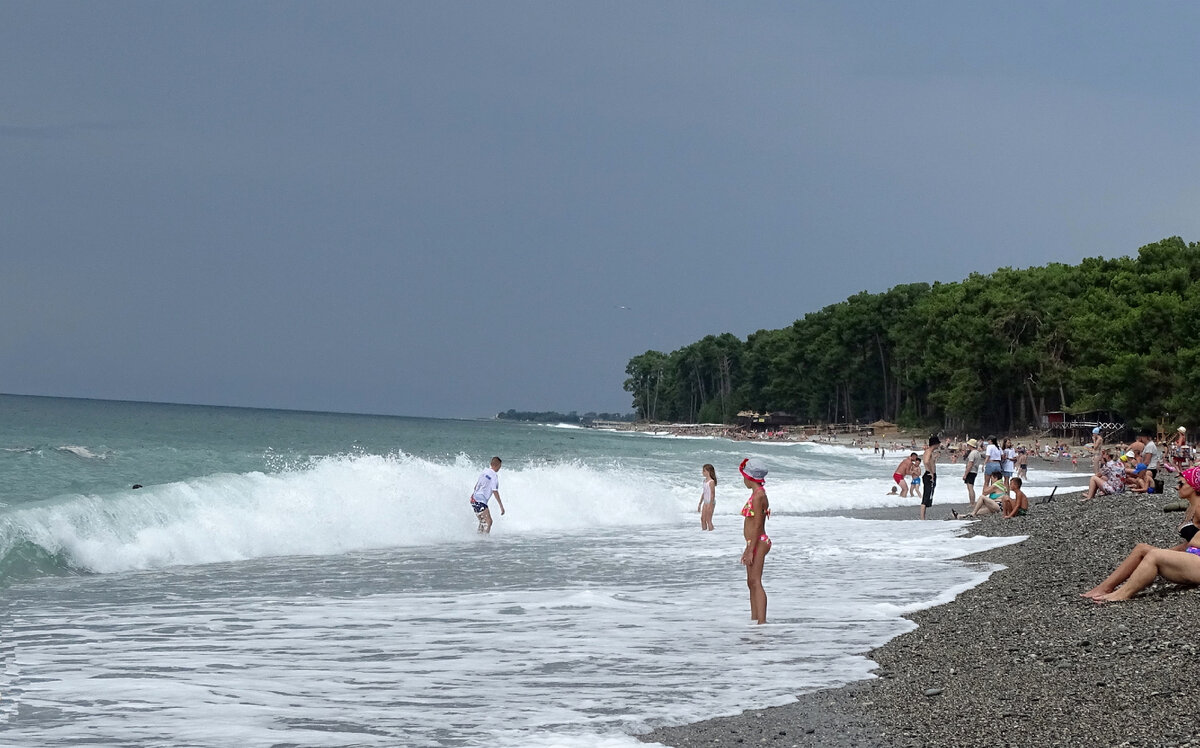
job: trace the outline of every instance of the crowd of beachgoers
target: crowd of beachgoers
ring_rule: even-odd
[[[1003,509],[964,526],[968,534],[1018,537],[1021,542],[980,553],[963,561],[999,565],[986,583],[962,593],[952,602],[908,615],[920,626],[868,654],[879,665],[876,679],[798,696],[798,703],[656,730],[642,738],[672,746],[734,746],[752,743],[833,748],[903,746],[928,748],[1009,745],[1123,745],[1200,746],[1185,696],[1191,689],[1189,662],[1197,646],[1187,634],[1200,613],[1200,540],[1195,515],[1200,503],[1200,469],[1183,427],[1163,446],[1152,433],[1114,445],[1097,438],[1093,445],[1026,444],[1026,458],[1074,463],[1081,475],[1091,472],[1085,491],[1034,498],[1027,512],[1005,521]],[[913,519],[911,507],[905,506],[835,512],[863,519]],[[946,462],[968,468],[971,453],[993,441],[968,437]],[[879,450],[923,453],[931,446],[900,438],[879,443]],[[938,506],[965,517],[972,509],[965,492]],[[997,439],[1003,473],[1004,439]],[[874,439],[854,447],[875,450]]]

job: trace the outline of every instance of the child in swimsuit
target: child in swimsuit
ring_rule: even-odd
[[[747,582],[750,598],[751,618],[760,624],[766,622],[767,597],[761,580],[765,558],[771,547],[771,540],[765,532],[765,521],[770,515],[769,503],[764,487],[767,469],[758,458],[749,458],[742,461],[739,470],[743,476],[745,486],[753,491],[741,512],[744,519],[744,537],[747,542],[740,561],[747,567]]]
[[[717,483],[714,466],[706,463],[702,468],[702,473],[704,477],[700,501],[697,510],[701,516],[702,530],[713,530],[712,516],[715,509],[715,488]]]
[[[1011,518],[1019,516],[1025,516],[1028,512],[1028,500],[1022,489],[1023,482],[1020,477],[1015,476],[1009,479],[1009,489],[1015,493],[1011,499],[1006,494],[1002,502],[1004,510],[1003,518]]]

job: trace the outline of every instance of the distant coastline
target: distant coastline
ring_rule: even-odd
[[[662,436],[702,436],[728,439],[733,441],[813,443],[843,446],[849,448],[872,449],[877,445],[886,451],[918,451],[924,447],[927,432],[909,429],[897,429],[878,434],[867,434],[850,431],[845,427],[806,430],[798,427],[781,428],[775,431],[757,432],[726,424],[700,424],[641,421],[612,421],[596,420],[586,425],[599,430],[629,431]],[[1065,450],[1060,457],[1053,457],[1039,449],[1035,456],[1044,462],[1055,462],[1073,457],[1080,460],[1092,458],[1091,445],[1063,444]],[[999,439],[1010,438],[1015,444],[1029,446],[1037,444],[1049,445],[1057,441],[1048,437],[1028,434],[1018,435],[998,434]],[[983,435],[961,435],[959,439],[945,441],[942,445],[954,452],[969,438],[984,439]],[[1080,462],[1080,466],[1086,467],[1088,463]]]
[[[590,425],[597,421],[612,423],[625,423],[633,421],[637,416],[632,413],[606,413],[588,412],[581,415],[576,410],[565,413],[554,411],[518,411],[514,409],[496,413],[496,420],[506,420],[541,423],[562,423],[586,425]]]

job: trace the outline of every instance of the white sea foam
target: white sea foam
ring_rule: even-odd
[[[109,456],[109,452],[103,452],[97,453],[84,446],[65,445],[56,448],[58,451],[71,454],[86,459],[105,459]]]
[[[367,456],[318,459],[307,467],[271,474],[217,475],[185,482],[149,487],[112,496],[73,496],[20,509],[0,516],[0,539],[32,541],[51,554],[64,554],[74,566],[91,571],[108,572],[287,555],[328,555],[368,549],[464,541],[474,537],[476,525],[467,500],[479,469],[463,456],[449,465],[401,455],[391,457]],[[653,486],[619,471],[599,471],[578,463],[559,462],[501,471],[501,496],[508,513],[501,516],[498,504],[493,507],[498,533],[521,534],[564,531],[597,526],[635,525],[672,519],[678,511]]]
[[[0,514],[0,551],[26,540],[84,570],[106,572],[294,555],[327,555],[380,548],[461,542],[475,536],[475,521],[466,500],[480,468],[464,455],[452,461],[436,461],[400,454],[326,457],[287,467],[277,472],[215,475],[109,495],[66,496]],[[492,506],[496,534],[513,536],[675,522],[681,514],[694,515],[700,487],[699,464],[688,464],[684,473],[677,453],[644,456],[639,462],[561,460],[515,463],[501,471],[501,494],[507,514]],[[914,500],[889,494],[890,466],[854,459],[855,453],[828,445],[800,444],[799,449],[756,451],[763,444],[738,444],[749,455],[761,455],[770,467],[767,488],[775,514],[888,506],[911,506]],[[720,462],[716,514],[717,520],[734,521],[747,494],[736,474],[735,459],[724,444],[713,444],[720,451],[690,459]],[[1061,481],[1079,476],[1034,471],[1025,493],[1042,496]],[[936,498],[944,502],[966,500],[956,472],[944,476]],[[70,450],[95,454],[80,446]]]
[[[961,537],[958,523],[850,521],[838,518],[783,517],[770,520],[775,541],[764,580],[771,598],[771,622],[763,628],[747,625],[744,574],[736,562],[741,528],[730,523],[709,534],[671,524],[631,532],[590,530],[552,539],[540,536],[439,547],[435,559],[413,549],[345,559],[278,559],[153,575],[125,574],[70,582],[76,607],[22,606],[9,640],[21,654],[21,670],[4,684],[7,697],[31,713],[61,712],[61,719],[13,724],[5,732],[13,740],[54,746],[123,740],[205,746],[286,743],[369,746],[463,744],[501,746],[635,746],[629,735],[663,723],[678,723],[793,701],[797,693],[869,677],[874,665],[862,653],[913,627],[899,612],[931,604],[986,579],[988,568],[967,568],[946,560],[1005,541]],[[104,682],[104,699],[123,705],[119,721],[94,706],[96,682]]]
[[[235,413],[167,409],[163,437],[148,446],[139,408],[137,430],[117,435],[107,420],[90,434],[53,436],[47,444],[113,444],[113,459],[4,460],[18,470],[45,469],[43,485],[109,485],[78,495],[42,494],[0,511],[0,542],[14,568],[53,569],[60,559],[97,574],[41,576],[8,587],[1,637],[18,654],[0,674],[0,722],[13,745],[73,746],[82,743],[161,745],[543,745],[633,747],[629,733],[792,700],[797,693],[869,677],[874,666],[863,653],[914,626],[898,614],[937,602],[987,577],[990,566],[953,560],[1002,540],[963,537],[962,522],[873,522],[797,515],[802,510],[886,504],[891,465],[830,445],[667,439],[513,425]],[[748,625],[740,508],[747,495],[735,468],[748,455],[765,460],[774,515],[766,527],[774,540],[764,580],[771,602],[767,626]],[[507,511],[490,537],[477,536],[466,494],[490,454],[506,456],[500,487]],[[695,511],[703,463],[718,466],[716,531],[700,533]],[[182,444],[179,434],[203,434],[215,415],[227,429],[217,440]],[[138,491],[111,489],[128,483],[124,470],[149,485]],[[354,455],[328,456],[348,447],[363,445]],[[38,443],[23,433],[12,444]]]

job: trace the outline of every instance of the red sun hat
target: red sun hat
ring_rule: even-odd
[[[746,458],[740,463],[739,470],[743,477],[761,485],[765,482],[765,478],[768,472],[767,468],[761,461],[756,458]]]

